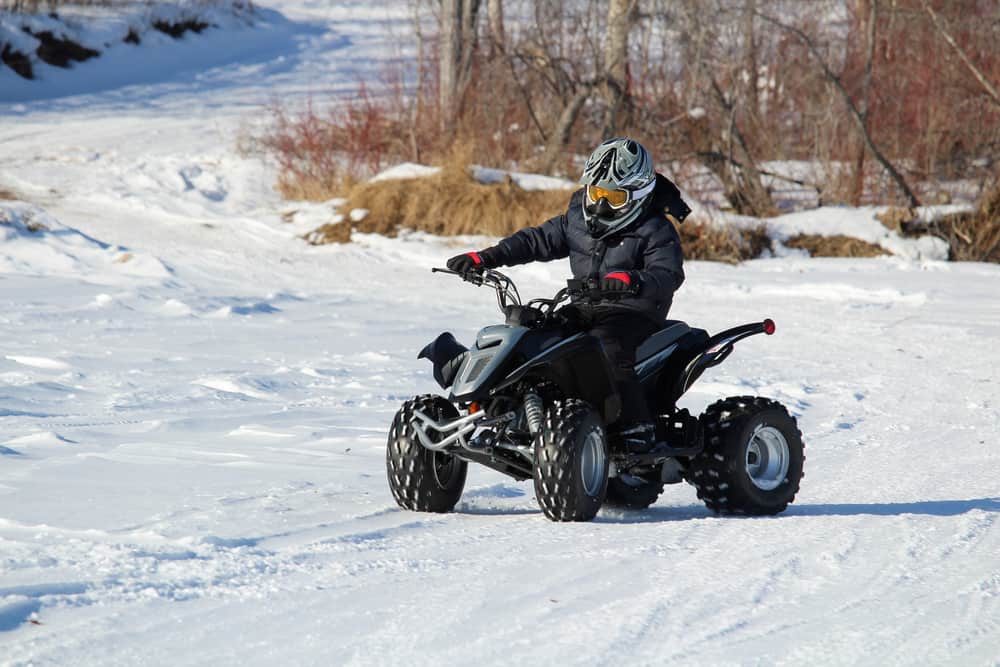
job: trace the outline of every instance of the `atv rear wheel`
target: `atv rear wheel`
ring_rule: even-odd
[[[705,447],[691,462],[689,478],[696,488],[698,496],[710,510],[723,514],[773,515],[784,511],[794,499],[803,475],[804,445],[796,421],[780,403],[760,397],[731,397],[711,405],[701,417],[704,429]]]
[[[541,432],[535,436],[534,447],[535,460],[534,483],[537,501],[546,516],[553,521],[589,521],[594,517],[604,501],[607,492],[609,462],[606,432],[599,414],[586,402],[574,399],[554,403],[546,412]]]
[[[625,509],[644,509],[655,503],[664,488],[664,483],[657,481],[653,482],[643,478],[629,475],[625,476],[620,475],[609,480],[605,504],[609,506]]]
[[[461,496],[467,475],[467,463],[452,455],[427,449],[419,441],[413,427],[413,410],[417,409],[436,420],[458,417],[458,413],[453,405],[439,396],[426,395],[417,397],[404,403],[394,418],[388,437],[386,459],[388,482],[394,498],[400,507],[410,510],[442,513],[451,511]]]

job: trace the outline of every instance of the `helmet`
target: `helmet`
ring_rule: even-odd
[[[583,216],[592,237],[601,239],[625,229],[642,216],[656,183],[656,176],[651,157],[644,147],[634,140],[615,137],[604,142],[593,151],[586,164],[580,183],[586,190],[583,200]]]

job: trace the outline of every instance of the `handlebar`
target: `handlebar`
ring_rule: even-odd
[[[567,292],[570,297],[589,302],[596,302],[608,300],[613,300],[638,294],[638,285],[629,285],[627,290],[607,290],[601,289],[599,280],[595,278],[587,279],[571,279],[567,281]]]
[[[633,285],[627,290],[602,290],[598,278],[572,279],[567,281],[567,287],[560,289],[552,299],[539,298],[530,300],[526,306],[532,307],[536,304],[542,309],[546,316],[551,315],[559,305],[568,299],[594,304],[604,301],[610,301],[637,294],[637,286]],[[463,273],[444,268],[434,267],[432,272],[459,276],[463,280],[477,286],[488,285],[496,290],[499,308],[506,314],[510,307],[522,305],[521,298],[513,281],[503,273],[490,269],[473,270]]]
[[[474,270],[462,273],[445,268],[434,267],[431,272],[438,273],[444,273],[458,276],[464,280],[477,286],[488,285],[495,289],[500,310],[506,312],[508,307],[521,305],[521,299],[516,286],[510,278],[499,272],[490,269]]]

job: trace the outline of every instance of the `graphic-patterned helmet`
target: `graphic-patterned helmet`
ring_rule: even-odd
[[[604,238],[626,228],[642,216],[656,183],[656,174],[650,154],[642,145],[632,139],[614,138],[604,142],[593,151],[586,164],[580,182],[586,190],[583,200],[583,215],[591,236],[598,238]]]

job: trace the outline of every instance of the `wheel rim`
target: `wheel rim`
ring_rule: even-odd
[[[790,462],[789,446],[786,439],[778,429],[770,426],[764,426],[759,428],[753,433],[746,449],[746,471],[751,481],[757,488],[767,491],[774,490],[786,479]]]
[[[588,496],[594,497],[598,495],[603,484],[606,464],[606,454],[603,434],[597,429],[593,429],[588,434],[583,444],[581,460],[581,477],[585,491]]]
[[[445,454],[438,452],[434,452],[433,463],[433,472],[436,483],[441,488],[447,488],[452,481],[457,470],[457,458],[451,455]]]

